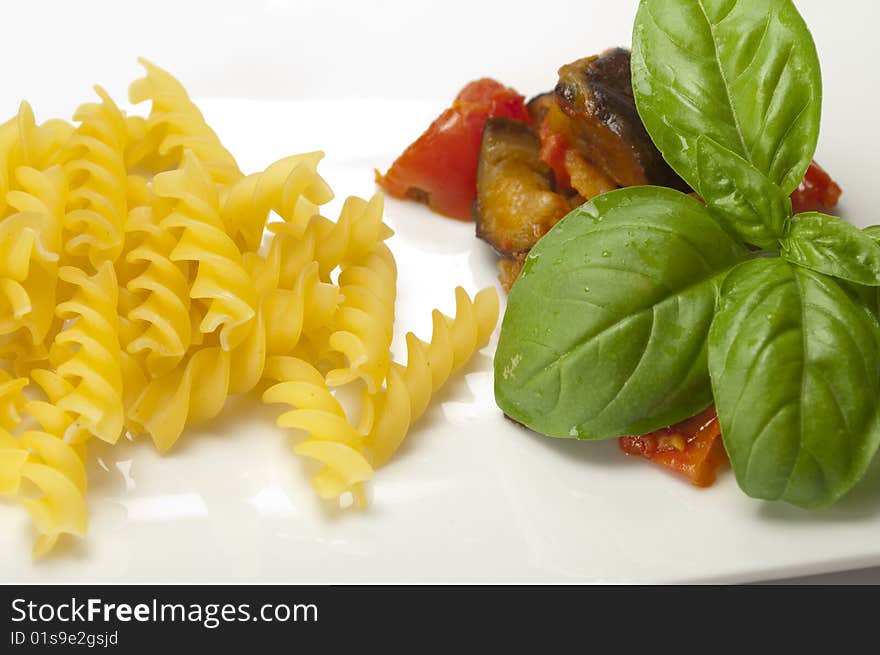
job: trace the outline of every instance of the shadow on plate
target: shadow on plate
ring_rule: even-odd
[[[627,466],[632,464],[635,458],[626,456],[619,448],[616,439],[598,441],[580,440],[572,438],[557,438],[544,436],[524,426],[513,421],[507,421],[521,433],[545,447],[561,455],[570,460],[604,466]]]
[[[771,521],[802,523],[821,521],[832,522],[843,522],[866,519],[880,515],[880,458],[876,457],[861,481],[851,492],[831,507],[809,510],[802,509],[782,502],[768,502],[761,504],[758,513],[761,518]]]

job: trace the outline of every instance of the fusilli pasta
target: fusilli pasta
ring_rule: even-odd
[[[335,331],[329,336],[328,343],[330,348],[343,354],[347,361],[347,367],[330,370],[325,379],[331,387],[346,384],[358,378],[363,379],[369,392],[376,393],[389,372],[390,360],[390,348],[393,335],[394,309],[396,294],[396,279],[397,271],[393,256],[384,242],[379,242],[371,253],[355,264],[344,266],[339,276],[340,290],[345,299],[334,322]]]
[[[497,322],[499,309],[499,299],[494,288],[484,289],[477,294],[472,302],[460,286],[456,291],[456,314],[454,320],[435,310],[433,314],[433,334],[430,342],[426,343],[411,333],[407,334],[407,365],[393,364],[388,377],[387,388],[378,394],[366,397],[365,402],[373,405],[371,413],[375,418],[366,442],[371,451],[373,465],[379,467],[390,458],[400,445],[412,425],[425,411],[432,395],[442,387],[451,375],[470,359],[476,349],[486,343]]]
[[[67,179],[62,168],[56,165],[42,171],[26,166],[19,166],[14,173],[19,188],[7,192],[7,203],[17,211],[0,222],[0,286],[3,290],[3,312],[0,316],[0,334],[11,334],[20,329],[25,332],[17,337],[30,340],[28,344],[41,347],[48,334],[54,315],[57,268],[61,252],[62,231],[67,195]]]
[[[392,454],[436,390],[486,341],[497,320],[498,300],[493,290],[479,292],[473,302],[458,288],[454,320],[435,312],[433,339],[427,344],[408,334],[408,366],[391,362],[398,269],[386,241],[393,233],[383,222],[383,196],[346,199],[335,222],[320,213],[334,195],[316,168],[324,153],[314,152],[283,158],[259,172],[245,177],[180,83],[164,70],[142,60],[147,75],[130,85],[131,102],[152,102],[148,117],[127,116],[99,86],[99,101],[79,106],[72,124],[54,119],[38,125],[27,102],[0,132],[0,496],[16,497],[30,514],[38,534],[34,554],[45,555],[64,534],[83,537],[87,528],[85,454],[93,437],[114,445],[126,429],[132,438],[146,433],[160,452],[169,451],[189,424],[217,416],[229,395],[248,392],[268,379],[263,401],[289,405],[277,425],[306,433],[293,451],[321,465],[311,482],[321,498],[334,500],[350,493],[355,507],[367,506],[367,482]],[[350,383],[363,397],[357,424],[350,421],[336,393]]]
[[[341,405],[331,394],[320,372],[309,363],[292,357],[274,357],[268,361],[265,377],[280,381],[263,392],[263,401],[269,403],[284,403],[295,407],[279,416],[277,423],[279,427],[299,429],[309,436],[294,447],[297,454],[320,461],[324,466],[311,481],[319,496],[326,499],[336,498],[347,491],[352,492],[357,504],[363,506],[367,503],[362,484],[373,476],[373,469],[363,454],[364,434],[351,426]]]
[[[242,174],[232,155],[225,149],[214,131],[207,125],[201,112],[193,102],[180,82],[164,70],[142,58],[138,60],[146,71],[146,76],[132,83],[129,89],[129,99],[134,104],[151,100],[152,106],[149,117],[144,121],[130,121],[130,129],[142,131],[142,140],[138,146],[131,149],[128,155],[128,167],[154,173],[179,167],[186,150],[194,152],[214,181],[223,184],[230,184],[241,178]]]
[[[317,165],[323,157],[323,152],[312,152],[285,158],[274,163],[260,173],[252,174],[240,179],[230,188],[222,209],[222,214],[227,230],[239,243],[244,251],[257,251],[261,243],[268,217],[273,210],[286,221],[298,227],[300,236],[311,218],[319,213],[319,206],[331,201],[333,195],[328,185],[317,172]]]
[[[85,536],[88,523],[88,515],[85,500],[87,487],[85,466],[83,461],[85,453],[84,446],[76,447],[49,433],[38,431],[26,431],[18,438],[18,445],[28,455],[19,468],[20,478],[31,482],[42,494],[35,498],[25,497],[20,501],[29,513],[40,536],[34,545],[34,554],[40,557],[52,549],[61,535],[65,533],[80,537]]]
[[[171,261],[171,255],[177,243],[171,231],[158,224],[162,216],[150,206],[142,206],[130,211],[126,226],[126,234],[133,246],[125,255],[125,261],[131,265],[125,286],[130,295],[125,314],[134,331],[125,342],[126,351],[133,355],[145,354],[145,364],[151,375],[158,375],[168,371],[181,361],[192,342],[193,317],[189,294],[190,290],[189,267],[186,262]]]
[[[55,408],[67,415],[70,424],[62,426],[65,418],[61,417],[51,425],[52,432],[74,443],[84,442],[91,435],[114,444],[121,434],[124,421],[121,351],[118,336],[119,330],[116,309],[118,291],[114,268],[110,262],[105,262],[93,276],[88,276],[83,270],[73,267],[61,267],[58,278],[74,287],[70,299],[57,305],[57,315],[71,323],[56,335],[49,356],[53,369],[34,370],[32,376],[50,398]]]
[[[124,159],[125,144],[127,139],[125,117],[105,91],[99,87],[94,87],[102,102],[82,104],[73,117],[81,123],[69,140],[60,154],[70,185],[68,209],[64,224],[67,235],[66,250],[74,257],[86,256],[96,269],[105,260],[115,261],[123,249],[124,224],[127,212],[126,184],[127,176]]]
[[[206,301],[208,305],[199,327],[200,331],[207,334],[219,329],[220,346],[228,350],[241,343],[251,328],[250,323],[256,312],[256,297],[250,277],[243,266],[241,252],[226,232],[219,214],[219,199],[217,189],[199,160],[192,151],[186,150],[179,169],[156,175],[153,184],[155,193],[161,198],[172,199],[177,202],[170,214],[161,221],[161,228],[179,232],[176,245],[170,254],[171,261],[190,261],[198,264],[197,271],[189,291],[190,298]]]

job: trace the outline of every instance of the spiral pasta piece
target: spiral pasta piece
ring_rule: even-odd
[[[15,179],[15,172],[21,165],[41,170],[49,166],[61,148],[68,140],[73,131],[72,125],[62,120],[53,119],[37,126],[32,108],[27,102],[21,102],[17,115],[0,126],[0,218],[4,218],[15,209],[7,203],[7,193],[16,188]]]
[[[280,381],[263,392],[263,401],[267,403],[283,403],[295,408],[280,415],[277,421],[278,427],[300,429],[309,436],[294,447],[294,452],[302,456],[314,459],[324,465],[311,481],[320,498],[334,499],[346,492],[351,492],[357,506],[366,506],[364,483],[372,477],[373,469],[363,454],[364,435],[350,424],[341,405],[331,394],[320,372],[307,362],[291,357],[274,357],[267,360],[266,377]]]
[[[216,187],[199,160],[192,151],[186,150],[179,169],[159,174],[154,179],[154,191],[159,197],[176,200],[175,208],[161,223],[162,229],[177,230],[179,234],[176,245],[169,256],[171,261],[189,261],[198,264],[197,272],[189,292],[190,298],[206,301],[208,306],[199,327],[201,332],[207,334],[219,329],[219,337],[222,348],[230,350],[243,341],[252,327],[250,323],[256,312],[257,298],[250,276],[244,267],[240,251],[226,232],[219,214],[219,200]]]
[[[102,102],[82,104],[73,117],[81,123],[69,140],[61,155],[70,184],[68,211],[64,224],[67,235],[66,249],[74,258],[87,256],[93,267],[97,268],[105,260],[115,261],[123,249],[125,219],[127,214],[127,199],[126,195],[127,175],[124,158],[124,153],[127,137],[125,117],[107,93],[96,85],[95,90]]]
[[[28,451],[21,447],[17,439],[4,427],[0,427],[0,497],[16,497],[19,493],[22,476],[22,470],[30,455]]]
[[[0,368],[0,430],[11,431],[21,420],[20,413],[25,404],[23,389],[29,385],[28,379],[23,377],[14,377],[4,370]]]
[[[134,105],[149,100],[152,104],[149,117],[143,122],[135,120],[130,122],[130,130],[142,129],[143,134],[136,147],[129,151],[127,159],[129,168],[145,168],[153,173],[176,168],[180,165],[187,150],[192,151],[203,164],[213,181],[222,184],[232,184],[243,176],[234,158],[222,144],[214,131],[207,125],[201,112],[193,102],[180,82],[170,74],[141,57],[139,61],[146,71],[146,75],[132,83],[129,89],[129,99]]]
[[[390,348],[393,335],[393,329],[397,271],[393,256],[384,242],[379,242],[371,253],[357,264],[344,266],[339,276],[340,291],[345,299],[340,307],[334,323],[335,330],[329,337],[328,346],[346,357],[347,367],[333,369],[328,372],[326,380],[331,387],[346,384],[358,378],[365,381],[369,393],[376,393],[387,375],[390,365]]]
[[[454,320],[435,310],[433,314],[433,332],[431,341],[427,343],[408,333],[406,338],[408,358],[406,367],[396,363],[391,365],[385,390],[378,394],[367,396],[365,402],[372,405],[371,411],[375,418],[366,443],[372,454],[372,463],[376,468],[386,462],[399,447],[412,425],[425,411],[432,395],[440,389],[452,374],[467,362],[476,350],[487,342],[498,321],[499,301],[495,288],[487,288],[477,293],[472,303],[463,288],[457,287],[456,292],[456,314]]]
[[[336,223],[320,216],[314,218],[309,227],[315,234],[315,259],[319,264],[322,279],[327,279],[331,271],[341,265],[361,260],[368,255],[376,243],[390,237],[393,233],[382,221],[384,209],[384,197],[377,192],[368,202],[355,196],[347,197]]]
[[[329,321],[339,303],[337,287],[320,281],[316,261],[302,270],[291,290],[271,289],[262,300],[259,310],[245,339],[233,349],[206,346],[199,349],[172,370],[151,380],[133,405],[130,416],[132,422],[143,427],[161,452],[165,452],[175,444],[187,424],[211,418],[221,411],[228,395],[247,392],[257,384],[263,375],[267,355],[289,353],[294,349],[305,331]]]
[[[319,213],[319,206],[331,201],[333,195],[328,185],[317,172],[317,165],[324,156],[323,152],[312,152],[285,158],[275,162],[261,172],[249,175],[240,179],[230,188],[222,207],[222,216],[227,230],[245,251],[257,251],[260,246],[268,217],[272,211],[299,228],[300,236],[312,217]]]
[[[11,179],[16,165],[15,158],[15,148],[18,136],[17,124],[15,118],[13,118],[0,125],[0,218],[7,216],[7,206],[6,195],[11,186]]]
[[[76,267],[61,267],[58,278],[74,286],[74,292],[69,300],[58,305],[57,312],[59,317],[71,323],[56,336],[49,355],[55,369],[34,371],[34,379],[43,388],[58,411],[72,419],[69,425],[63,427],[65,440],[77,443],[93,436],[109,443],[115,443],[121,434],[124,418],[121,350],[118,339],[119,327],[116,313],[117,285],[114,269],[110,262],[105,262],[92,277]],[[63,425],[52,425],[53,433],[60,434]]]
[[[17,497],[31,516],[39,536],[33,552],[45,555],[64,535],[83,536],[87,528],[85,451],[92,437],[114,444],[126,428],[132,437],[146,432],[161,453],[171,449],[188,425],[219,415],[229,395],[249,392],[265,379],[271,380],[262,400],[289,405],[277,424],[305,433],[293,451],[321,465],[311,482],[321,499],[340,499],[350,493],[356,507],[367,505],[366,486],[376,468],[391,456],[438,389],[486,341],[497,320],[498,300],[493,290],[480,292],[473,301],[458,288],[455,319],[434,312],[434,337],[427,343],[407,335],[408,365],[393,364],[390,352],[395,316],[397,267],[386,241],[393,233],[383,222],[383,196],[346,199],[336,221],[322,216],[321,209],[334,195],[317,170],[324,153],[310,152],[281,159],[246,177],[179,82],[165,71],[142,59],[147,74],[129,87],[132,102],[151,101],[148,117],[128,116],[97,86],[98,101],[80,105],[74,116],[77,126],[55,119],[38,124],[27,102],[12,119],[0,125],[0,391],[0,495]],[[359,379],[365,386],[358,422],[350,421],[336,395],[339,386]]]
[[[0,309],[0,334],[7,335],[20,329],[25,333],[16,338],[29,340],[27,346],[42,348],[52,326],[56,296],[57,267],[60,256],[62,232],[67,194],[67,181],[62,167],[56,165],[42,171],[26,166],[19,166],[15,175],[19,188],[6,193],[8,204],[17,211],[0,222]]]
[[[128,238],[136,244],[125,255],[125,260],[132,268],[125,286],[128,293],[125,315],[133,330],[124,341],[126,351],[132,355],[144,357],[146,369],[154,376],[169,371],[181,361],[192,342],[192,318],[190,296],[189,267],[186,262],[172,261],[171,256],[178,242],[171,232],[160,225],[161,216],[149,206],[142,206],[130,212],[126,227]]]
[[[219,347],[196,349],[189,357],[171,371],[152,380],[133,404],[130,418],[148,433],[159,451],[165,453],[176,443],[186,424],[214,417],[222,410],[228,394],[230,375],[230,352]]]
[[[52,323],[58,245],[55,237],[63,211],[67,184],[50,165],[72,133],[73,127],[65,121],[50,120],[38,126],[29,103],[22,102],[16,116],[0,126],[0,270],[0,346],[0,358],[14,360],[16,371],[24,374],[35,363],[45,360],[47,353],[44,342]]]
[[[0,222],[0,240],[4,247],[4,255],[0,260],[0,274],[21,281],[27,278],[31,261],[57,262],[59,257],[68,186],[63,167],[55,165],[42,171],[28,166],[19,166],[14,173],[19,187],[6,193],[6,202],[17,211]]]
[[[84,537],[88,527],[88,516],[85,499],[87,487],[83,447],[78,448],[51,434],[39,431],[27,431],[18,438],[19,446],[30,455],[19,467],[20,479],[29,480],[42,494],[35,498],[22,498],[20,502],[29,513],[40,536],[34,545],[34,555],[38,557],[46,555],[53,547],[63,533]]]

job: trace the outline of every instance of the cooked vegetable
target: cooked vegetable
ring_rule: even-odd
[[[817,213],[792,215],[790,196],[812,161],[819,128],[820,75],[812,39],[790,0],[758,0],[711,3],[682,0],[642,0],[635,24],[632,72],[636,102],[649,133],[681,176],[701,195],[705,204],[671,189],[637,186],[602,195],[567,216],[532,250],[510,295],[495,360],[496,401],[515,420],[548,435],[595,439],[658,430],[715,402],[724,443],[741,489],[752,496],[812,507],[833,503],[861,479],[880,444],[880,328],[876,290],[880,277],[879,230],[856,230],[834,217]]]
[[[564,166],[569,179],[570,186],[576,191],[583,201],[590,200],[599,195],[618,188],[614,181],[601,170],[583,158],[580,153],[572,149],[567,149],[564,158]]]
[[[728,460],[722,444],[719,423],[713,406],[695,416],[672,426],[645,435],[634,437],[621,437],[619,441],[620,448],[627,454],[642,456],[688,478],[694,485],[704,487],[709,486],[715,481],[717,470]]]
[[[842,192],[839,186],[822,167],[813,161],[807,171],[804,178],[798,187],[792,194],[791,198],[794,212],[798,213],[814,211],[827,212],[837,205]]]
[[[556,105],[555,93],[552,90],[535,96],[528,101],[527,108],[533,125],[541,125],[546,115],[550,108]]]
[[[565,164],[567,153],[572,150],[566,133],[568,120],[556,104],[555,97],[551,96],[550,100],[544,102],[547,106],[545,111],[533,113],[533,119],[537,114],[541,116],[541,121],[535,123],[538,127],[541,144],[539,159],[551,167],[558,188],[570,188],[571,184],[570,176]]]
[[[427,204],[433,211],[462,220],[471,220],[471,208],[476,196],[476,177],[477,159],[483,126],[487,118],[497,116],[530,121],[523,96],[493,80],[485,78],[470,83],[462,89],[449,109],[445,110],[418,139],[401,154],[384,176],[376,172],[376,182],[391,195],[398,198],[410,198]]]
[[[637,112],[630,77],[630,54],[628,50],[616,48],[599,55],[577,60],[561,68],[555,92],[559,107],[571,120],[574,144],[584,157],[598,166],[621,186],[655,184],[685,190],[686,186],[667,165],[650,139]]]
[[[485,124],[480,151],[477,175],[477,199],[473,209],[477,236],[490,244],[501,254],[514,255],[528,250],[557,222],[571,210],[566,198],[553,191],[553,174],[549,167],[538,159],[540,141],[534,130],[523,122],[507,118],[490,118]]]
[[[509,257],[505,257],[499,260],[498,264],[499,274],[499,281],[503,289],[509,293],[509,292],[519,275],[524,265],[525,261],[526,253],[520,253]]]

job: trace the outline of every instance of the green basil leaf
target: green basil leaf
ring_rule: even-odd
[[[855,301],[876,317],[880,319],[880,286],[870,286],[839,280],[840,284]],[[863,233],[874,241],[880,244],[880,225],[873,225],[862,229]]]
[[[880,225],[873,225],[871,226],[865,227],[862,231],[869,237],[876,242],[880,243]]]
[[[838,283],[855,303],[871,314],[876,318],[880,318],[880,286],[867,286],[838,279]]]
[[[510,417],[547,436],[601,439],[646,432],[691,416],[712,403],[706,358],[706,341],[723,273],[748,254],[746,250],[718,224],[702,203],[676,191],[657,187],[630,187],[602,195],[573,211],[540,240],[530,253],[509,298],[495,359],[495,391],[497,404]]]
[[[880,390],[880,361],[877,319],[854,302],[834,279],[775,257],[754,259],[737,266],[725,279],[718,313],[712,324],[709,339],[709,369],[724,442],[740,487],[751,497],[780,500],[807,507],[830,504],[850,489],[863,475],[880,443],[877,401]]]
[[[706,136],[697,138],[698,170],[704,192],[703,198],[712,214],[731,230],[746,242],[765,248],[776,248],[784,232],[785,222],[791,214],[791,201],[789,196],[765,175],[746,160]]]
[[[880,243],[871,238],[869,234],[838,218],[814,212],[795,215],[789,223],[786,235],[781,241],[782,254],[789,262],[848,281],[870,286],[880,286]]]
[[[699,175],[696,141],[703,134],[748,161],[789,194],[799,185],[814,153],[818,135],[821,107],[820,68],[812,36],[791,0],[641,0],[633,31],[632,80],[638,110],[650,136],[672,168],[704,198],[708,193]]]

